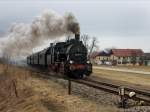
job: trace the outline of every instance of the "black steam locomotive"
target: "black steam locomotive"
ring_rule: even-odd
[[[85,76],[89,76],[92,72],[92,65],[88,59],[87,56],[87,49],[83,44],[81,40],[80,42],[80,35],[78,34],[76,34],[74,39],[67,40],[66,42],[59,42],[54,45],[52,42],[50,45],[51,46],[41,51],[31,55],[27,57],[27,64],[30,65],[42,68],[45,68],[49,70],[50,71],[58,72],[63,74],[69,76],[69,77],[82,78]]]

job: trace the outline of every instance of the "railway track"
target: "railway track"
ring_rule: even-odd
[[[77,79],[72,79],[65,77],[61,75],[59,75],[57,76],[50,73],[44,72],[46,71],[33,70],[31,71],[39,74],[40,74],[41,77],[48,78],[52,77],[59,78],[70,81],[75,82],[77,83],[86,85],[93,88],[101,90],[117,95],[119,95],[119,88],[122,87],[123,87],[125,92],[124,97],[130,99],[132,99],[138,101],[143,101],[147,104],[150,105],[150,91],[138,90],[140,89],[133,88],[131,87],[118,85],[110,83],[103,82],[99,80],[98,81],[98,77],[97,80],[95,76],[95,79],[93,79],[89,77],[90,78],[81,79],[75,80]],[[136,96],[134,97],[129,97],[129,93],[131,92],[135,92],[136,94]]]
[[[89,86],[94,88],[103,90],[107,92],[112,93],[116,95],[119,95],[119,88],[122,88],[120,87],[124,88],[125,93],[124,96],[129,99],[132,99],[138,101],[143,101],[149,104],[150,104],[150,91],[138,90],[138,89],[125,86],[115,85],[116,84],[107,83],[99,81],[96,81],[92,79],[88,78],[86,79],[77,81],[77,82],[82,83]],[[134,97],[129,97],[129,93],[131,92],[135,92],[136,94],[136,96]]]

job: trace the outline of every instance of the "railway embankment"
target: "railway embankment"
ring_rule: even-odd
[[[1,65],[1,69],[0,76],[1,81],[0,86],[1,86],[0,93],[0,111],[5,112],[9,111],[12,112],[36,112],[89,112],[110,112],[108,111],[115,112],[123,112],[124,110],[125,109],[118,108],[117,106],[118,100],[119,100],[117,95],[114,95],[104,91],[85,86],[86,85],[76,83],[72,83],[72,88],[71,95],[68,95],[67,87],[69,86],[67,84],[68,82],[62,79],[57,79],[52,77],[50,78],[44,78],[39,76],[35,73],[24,69],[12,66],[5,66]],[[131,100],[132,106],[126,109],[125,110],[127,112],[133,112],[137,111],[144,112],[148,112],[150,109],[148,106],[133,106],[134,102],[132,101]]]

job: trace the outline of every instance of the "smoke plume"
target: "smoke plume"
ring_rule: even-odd
[[[34,48],[42,44],[45,40],[50,39],[55,39],[61,37],[65,35],[68,35],[72,33],[79,33],[80,31],[79,24],[76,19],[72,13],[67,13],[63,15],[61,15],[53,11],[44,11],[41,15],[35,18],[31,23],[31,24],[18,23],[14,23],[11,27],[10,29],[10,33],[8,35],[6,40],[0,43],[1,45],[2,53],[4,57],[14,58],[24,56],[31,54],[33,48]]]

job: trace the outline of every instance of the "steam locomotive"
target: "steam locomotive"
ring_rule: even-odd
[[[81,40],[80,42],[80,36],[79,34],[75,34],[75,38],[68,40],[65,42],[59,42],[54,45],[54,43],[51,43],[49,47],[39,52],[33,54],[27,57],[27,64],[29,65],[47,69],[50,71],[58,72],[62,74],[66,75],[70,77],[78,78],[82,78],[85,76],[89,76],[92,72],[92,65],[88,59],[87,56],[87,49],[82,42]]]

